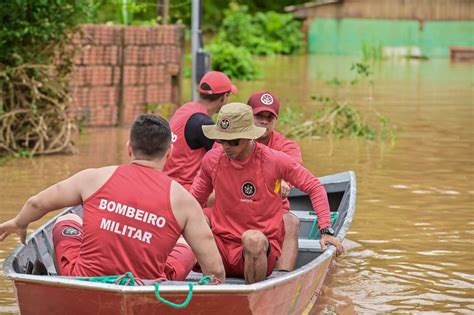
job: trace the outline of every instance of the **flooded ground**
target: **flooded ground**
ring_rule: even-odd
[[[370,102],[369,84],[365,81],[353,86],[347,83],[337,86],[324,83],[334,77],[349,82],[355,75],[348,70],[355,58],[316,56],[266,58],[262,61],[265,77],[255,82],[237,82],[240,94],[232,99],[245,101],[254,90],[269,89],[280,97],[282,106],[289,104],[301,106],[309,114],[316,108],[310,96],[323,95],[346,100],[363,111],[370,112],[375,109],[402,129],[395,143],[354,139],[307,139],[300,141],[306,166],[316,175],[324,175],[354,169],[357,177],[357,201],[356,216],[349,232],[345,255],[339,258],[331,269],[313,313],[348,313],[401,312],[474,313],[474,168],[474,65],[467,63],[452,63],[448,60],[410,61],[386,61],[373,66],[374,92]],[[74,156],[54,156],[10,161],[0,169],[0,221],[14,216],[28,197],[51,184],[84,168],[126,162],[125,146],[128,129],[89,129],[76,140],[80,153]],[[0,313],[17,312],[13,289],[10,282],[2,278],[0,282]],[[17,239],[12,238],[0,244],[0,257],[4,258],[17,244]],[[45,220],[32,224],[32,230]],[[189,98],[189,93],[184,93],[184,99]]]

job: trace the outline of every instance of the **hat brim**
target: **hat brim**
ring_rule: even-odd
[[[261,137],[265,133],[266,129],[262,127],[258,127],[252,124],[253,125],[248,128],[243,129],[237,132],[229,132],[223,131],[215,125],[203,125],[202,128],[204,135],[208,138],[214,140],[218,139],[221,140],[247,139],[257,139]]]
[[[233,94],[237,94],[238,90],[236,86],[232,84],[231,85],[231,91]]]
[[[259,106],[261,107],[251,109],[253,110],[253,114],[257,114],[263,112],[268,112],[272,113],[275,117],[278,117],[278,113],[272,108],[268,107],[269,108],[266,108],[262,106]]]

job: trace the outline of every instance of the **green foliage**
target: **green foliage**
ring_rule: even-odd
[[[327,80],[326,83],[326,84],[331,85],[339,86],[344,84],[345,82],[345,81],[340,79],[336,77],[332,78],[331,80]]]
[[[355,62],[357,63],[352,64],[350,70],[352,71],[356,71],[357,74],[364,77],[368,77],[372,74],[370,70],[370,66],[367,64],[359,62]]]
[[[159,103],[145,104],[145,108],[144,110],[146,114],[153,114],[158,115],[167,119],[170,119],[172,113],[173,113],[175,109],[175,105],[170,102],[169,102],[161,104]]]
[[[288,137],[293,138],[297,138],[314,137],[324,135],[332,135],[340,138],[347,137],[362,137],[366,139],[373,140],[378,139],[383,140],[395,137],[395,128],[387,118],[374,111],[375,116],[378,122],[378,127],[372,126],[366,121],[374,117],[369,113],[364,115],[356,109],[348,104],[337,101],[328,97],[316,96],[312,96],[311,99],[318,102],[320,106],[318,110],[309,119],[299,108],[287,106],[280,114],[278,122],[278,129]]]
[[[224,12],[224,19],[217,35],[218,42],[229,42],[236,46],[246,47],[253,54],[263,55],[280,54],[292,54],[298,51],[302,44],[303,36],[300,30],[300,22],[296,21],[291,14],[282,14],[271,11],[265,13],[259,12],[254,15],[250,15],[247,6],[241,6],[232,2]]]
[[[363,53],[363,59],[367,61],[368,60],[381,60],[383,57],[383,45],[381,42],[373,43],[368,43],[370,42],[363,41],[361,45],[362,55]]]
[[[96,1],[86,22],[93,23],[107,23],[131,25],[156,25],[161,17],[157,16],[157,12],[156,8],[157,4],[157,0],[109,0],[107,1]]]
[[[354,85],[359,82],[360,78],[368,79],[369,85],[369,99],[372,100],[373,98],[374,82],[370,77],[372,73],[369,65],[362,62],[359,62],[352,64],[350,69],[351,71],[355,71],[357,74],[357,78],[351,81],[351,85]]]
[[[224,72],[232,79],[247,80],[251,80],[256,78],[258,74],[257,66],[254,64],[251,53],[245,47],[237,47],[228,42],[216,42],[205,47],[207,50],[212,53],[212,68],[215,70]]]
[[[75,30],[79,22],[88,11],[90,5],[88,1],[62,0],[14,0],[10,1],[4,1],[0,7],[0,63],[4,65],[13,66],[28,63],[49,63],[54,56],[51,51],[59,45],[63,44],[64,40],[71,31]]]
[[[158,0],[126,0],[125,12],[127,17],[128,24],[144,25],[153,25],[161,22],[161,18],[162,2]],[[89,23],[105,23],[110,22],[116,24],[124,24],[124,13],[123,0],[91,0],[93,4],[92,14],[87,15],[85,20]],[[202,0],[202,28],[203,32],[217,33],[222,24],[225,9],[229,6],[229,0]],[[239,0],[238,3],[242,5],[248,6],[250,12],[271,11],[284,12],[285,6],[299,4],[307,2],[307,0]],[[182,23],[190,27],[191,25],[191,16],[192,0],[169,0],[169,23]]]
[[[0,141],[0,154],[8,153],[17,157],[31,156],[35,154],[44,154],[60,152],[72,149],[71,137],[73,125],[67,113],[67,107],[71,100],[68,95],[69,87],[68,77],[72,68],[75,49],[73,37],[78,28],[79,23],[88,13],[91,6],[89,1],[62,0],[17,0],[5,1],[0,8]]]

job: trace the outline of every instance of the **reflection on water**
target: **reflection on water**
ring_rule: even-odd
[[[474,161],[474,115],[473,64],[452,64],[447,60],[384,62],[375,66],[373,100],[369,102],[368,84],[332,86],[324,82],[335,77],[349,81],[355,76],[349,71],[353,58],[318,56],[270,57],[261,62],[268,77],[256,82],[237,82],[240,93],[231,100],[245,101],[254,90],[268,89],[279,95],[282,106],[293,104],[302,106],[308,114],[316,107],[309,98],[317,94],[348,100],[362,111],[373,109],[388,117],[403,130],[395,143],[366,141],[361,139],[337,139],[325,138],[300,141],[306,166],[318,176],[354,169],[357,176],[357,205],[356,216],[345,243],[347,254],[337,260],[332,267],[313,312],[337,313],[408,312],[424,311],[462,313],[474,313]],[[0,221],[12,217],[28,197],[43,188],[84,168],[119,163],[127,161],[125,146],[128,131],[124,129],[90,129],[77,140],[81,154],[73,156],[55,156],[12,161],[0,169]],[[16,312],[13,290],[8,281],[0,278],[0,313]],[[12,238],[0,245],[0,256],[5,257],[14,247],[18,240]]]

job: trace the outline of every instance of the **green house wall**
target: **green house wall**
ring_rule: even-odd
[[[474,22],[466,21],[435,21],[422,23],[412,20],[379,20],[357,19],[316,19],[311,22],[308,34],[308,47],[309,53],[324,54],[355,55],[363,55],[363,49],[375,49],[379,47],[420,47],[422,55],[429,57],[449,57],[449,46],[467,46],[474,47]]]

